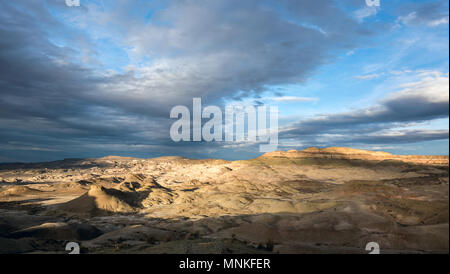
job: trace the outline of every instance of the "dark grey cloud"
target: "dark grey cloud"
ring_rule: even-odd
[[[46,1],[1,1],[0,6],[0,123],[2,130],[0,137],[2,157],[21,158],[30,150],[30,159],[40,158],[35,153],[50,154],[53,150],[54,156],[111,153],[130,150],[135,153],[143,150],[158,153],[171,153],[173,147],[184,147],[184,151],[192,151],[187,145],[173,144],[168,137],[170,121],[168,115],[171,107],[178,104],[190,105],[193,97],[202,97],[205,103],[221,104],[224,98],[240,98],[261,92],[267,85],[304,82],[320,65],[333,61],[334,56],[329,52],[354,47],[359,37],[364,36],[364,27],[336,6],[334,1],[265,2],[257,1],[177,1],[165,2],[166,8],[156,12],[150,23],[134,19],[136,7],[126,1],[117,1],[106,13],[99,15],[94,6],[84,5],[79,9],[67,8],[61,0]],[[152,62],[140,67],[131,67],[120,73],[106,73],[96,61],[100,53],[90,34],[101,36],[104,29],[111,34],[111,38],[119,47],[134,48],[129,54],[138,59],[155,56]],[[285,20],[283,12],[286,8],[292,11],[291,20]],[[329,15],[325,21],[317,11],[321,9]],[[208,145],[216,150],[221,144]],[[265,4],[276,6],[281,4],[281,8],[271,8]],[[302,4],[309,13],[302,11]]]
[[[56,35],[72,34],[71,30],[53,17],[42,2],[34,1],[0,2],[0,88],[1,92],[0,105],[0,119],[2,130],[1,139],[5,142],[18,140],[37,143],[42,138],[41,145],[55,144],[53,139],[58,139],[66,143],[72,139],[87,138],[92,142],[102,142],[106,139],[116,138],[117,142],[125,140],[140,132],[160,129],[158,123],[163,113],[161,109],[159,113],[148,106],[145,114],[140,118],[109,102],[108,97],[102,98],[102,86],[133,80],[129,73],[115,76],[105,76],[79,62],[77,52],[73,48],[57,46],[50,41]],[[61,6],[62,1],[48,1],[49,5],[57,4]],[[166,108],[163,115],[167,117]]]
[[[152,65],[137,71],[143,74],[147,81],[136,86],[130,85],[130,89],[144,89],[157,100],[161,97],[170,102],[184,104],[194,96],[202,96],[205,101],[216,103],[225,98],[243,97],[256,94],[264,90],[267,85],[304,82],[320,65],[333,61],[334,56],[331,51],[348,49],[354,47],[359,39],[365,35],[364,29],[370,27],[356,22],[351,16],[336,7],[335,1],[305,1],[291,2],[267,1],[201,1],[175,1],[165,10],[155,13],[150,23],[125,27],[128,31],[122,37],[125,42],[135,46],[133,53],[139,56],[159,56]],[[283,10],[295,11],[287,20]],[[127,16],[114,14],[108,22]],[[329,16],[324,17],[321,11],[325,11]],[[301,7],[311,12],[301,12]],[[271,4],[270,8],[263,3]]]
[[[222,143],[173,143],[169,137],[169,128],[172,121],[168,118],[171,107],[180,104],[191,106],[193,97],[202,97],[204,104],[222,104],[225,99],[238,99],[250,96],[256,97],[270,85],[303,83],[322,65],[334,61],[338,52],[350,50],[373,33],[371,23],[362,24],[344,10],[340,1],[292,1],[184,0],[164,1],[164,8],[155,11],[150,21],[136,18],[137,13],[145,16],[152,3],[148,2],[137,8],[134,1],[118,1],[111,3],[104,12],[92,5],[87,4],[77,8],[67,8],[62,0],[36,1],[0,1],[0,159],[25,160],[46,160],[68,157],[96,157],[109,154],[148,156],[179,154],[199,156],[225,150]],[[360,113],[346,114],[320,121],[305,121],[296,125],[301,131],[292,130],[284,133],[288,136],[326,132],[336,126],[342,130],[352,128],[373,134],[373,125],[366,127],[367,123],[380,125],[386,123],[425,120],[441,117],[446,108],[439,102],[419,98],[409,97],[408,106],[414,106],[414,111],[407,109],[395,98],[389,99],[374,110],[377,114]],[[118,47],[126,50],[132,66],[111,74],[101,59],[103,52],[93,37],[100,39],[107,38]],[[348,0],[343,2],[358,9],[362,1]],[[136,60],[146,60],[138,66]]]
[[[449,106],[448,102],[429,102],[420,97],[405,97],[407,98],[388,100],[379,106],[346,113],[341,113],[328,115],[300,122],[294,125],[293,129],[286,130],[284,133],[288,136],[291,134],[314,134],[326,132],[329,133],[336,133],[348,131],[350,129],[364,133],[375,131],[385,128],[386,126],[391,127],[394,125],[400,125],[405,123],[418,122],[448,117],[449,110]]]
[[[415,142],[448,138],[448,130],[436,132],[435,130],[403,130],[399,133],[398,128],[403,128],[424,122],[449,117],[449,76],[431,72],[431,77],[427,75],[420,75],[421,79],[415,82],[402,86],[400,91],[390,94],[376,105],[347,112],[323,115],[300,121],[284,128],[281,133],[282,138],[288,139],[309,140],[313,142],[320,142],[325,139],[335,143],[342,143],[339,138],[345,139],[347,143],[357,142],[370,143],[388,143]]]

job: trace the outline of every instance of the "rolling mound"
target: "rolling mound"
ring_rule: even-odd
[[[13,186],[1,192],[0,191],[0,196],[12,196],[31,195],[37,195],[42,193],[43,191],[36,189],[31,188],[27,186]]]
[[[93,215],[101,215],[109,212],[114,213],[125,213],[134,212],[135,208],[130,203],[130,199],[121,191],[114,189],[107,189],[101,186],[93,185],[88,192],[77,198],[66,203],[59,205],[58,209],[69,213]]]

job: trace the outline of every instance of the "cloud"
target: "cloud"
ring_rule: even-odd
[[[277,97],[263,98],[261,99],[265,99],[274,101],[279,102],[314,102],[319,100],[318,98],[310,97],[306,97],[288,96],[280,96],[282,97]]]
[[[366,6],[366,7],[359,9],[354,12],[354,17],[360,22],[364,21],[367,18],[374,16],[378,13],[379,9],[379,7],[373,6]]]
[[[167,133],[170,126],[169,111],[175,104],[192,105],[192,97],[201,97],[205,104],[221,104],[226,99],[238,99],[261,93],[270,85],[303,83],[322,65],[332,62],[338,52],[351,50],[357,45],[360,38],[368,35],[367,26],[363,26],[332,1],[271,1],[265,2],[250,0],[244,2],[235,0],[219,1],[165,1],[162,9],[154,9],[150,20],[145,18],[152,3],[142,3],[139,7],[126,1],[107,2],[101,7],[92,2],[82,3],[80,7],[67,7],[60,0],[38,1],[24,1],[1,1],[0,6],[0,121],[2,129],[0,141],[4,148],[20,147],[8,145],[12,141],[26,143],[28,148],[42,148],[64,152],[69,155],[112,153],[116,150],[135,150],[144,148],[150,151],[163,151],[169,154],[177,145],[171,143]],[[105,62],[117,56],[117,52],[105,52],[104,42],[111,48],[130,58],[128,66],[105,67]],[[314,99],[281,97],[279,101],[309,101]],[[288,21],[284,15],[287,10],[292,15]],[[25,157],[23,153],[16,151],[18,157]],[[266,4],[276,4],[271,9]]]
[[[393,131],[389,131],[366,135],[367,136],[359,136],[352,139],[352,142],[360,143],[379,144],[392,144],[413,143],[426,141],[437,140],[444,140],[449,138],[449,129],[437,130],[421,130],[413,130]]]
[[[433,19],[430,19],[420,18],[417,12],[412,12],[405,16],[400,16],[398,20],[404,24],[409,25],[414,25],[425,24],[425,25],[433,27],[438,26],[442,24],[448,24],[449,22],[449,17],[448,15]]]
[[[154,15],[155,19],[147,24],[134,26],[125,36],[125,42],[133,46],[131,54],[142,56],[158,56],[154,63],[141,68],[139,72],[147,82],[146,91],[155,95],[162,93],[172,103],[197,96],[201,96],[208,101],[218,101],[223,98],[234,98],[238,90],[240,98],[264,91],[266,86],[280,84],[304,82],[319,66],[332,60],[331,51],[351,49],[363,32],[364,27],[334,5],[332,1],[281,1],[282,9],[291,13],[293,19],[285,20],[280,10],[268,9],[258,1],[251,0],[245,1],[231,0],[227,1],[174,1],[164,10]],[[171,22],[164,25],[160,22]],[[329,15],[324,19],[324,13]]]
[[[400,15],[397,20],[399,22],[405,25],[423,25],[431,27],[434,27],[445,24],[449,24],[448,1],[433,1],[433,2],[421,4],[418,4],[414,6],[407,6],[404,8],[407,14]]]
[[[109,154],[144,156],[185,153],[199,156],[205,150],[216,151],[222,149],[222,144],[175,144],[169,139],[170,109],[176,105],[192,105],[192,97],[202,97],[203,103],[221,105],[228,100],[238,100],[259,96],[270,87],[276,85],[305,83],[322,65],[333,62],[340,53],[352,52],[366,38],[374,35],[372,23],[358,21],[341,3],[360,7],[362,1],[290,0],[268,1],[208,0],[138,1],[122,1],[82,2],[80,7],[68,7],[60,0],[36,1],[0,1],[0,123],[2,130],[0,134],[1,159],[37,160],[70,157],[94,157]],[[365,125],[372,114],[382,122],[391,112],[406,113],[394,97],[371,110],[362,111],[362,121],[358,123],[354,113],[340,114],[342,133],[347,121],[357,129],[372,132]],[[415,107],[417,118],[441,116],[442,105],[416,93],[414,98],[406,95],[400,96],[411,104],[417,100],[428,100],[429,106]],[[270,97],[277,102],[296,102],[315,101],[319,99],[292,96]],[[307,121],[300,125],[312,132],[317,132],[317,122]]]
[[[401,134],[391,134],[395,128],[412,126],[418,123],[443,118],[449,118],[449,76],[437,72],[418,73],[419,80],[398,86],[399,91],[389,94],[376,105],[348,112],[324,115],[319,116],[297,122],[282,129],[280,135],[286,139],[292,138],[299,139],[309,138],[319,142],[325,139],[330,140],[345,139],[349,142],[369,142],[378,143],[400,141],[406,142],[444,138],[449,129],[437,132],[424,130],[416,131],[402,129]]]
[[[356,79],[367,80],[377,78],[381,76],[383,74],[367,74],[369,75],[365,75],[355,76]]]

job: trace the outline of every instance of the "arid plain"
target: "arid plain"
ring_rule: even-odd
[[[64,246],[71,241],[79,243],[82,253],[367,253],[365,247],[368,242],[378,242],[382,253],[449,253],[449,175],[448,156],[397,156],[382,152],[375,152],[344,148],[308,149],[302,151],[272,152],[255,159],[242,161],[206,160],[195,160],[176,157],[141,159],[112,156],[98,159],[69,159],[53,162],[25,164],[0,164],[0,253],[67,253]]]

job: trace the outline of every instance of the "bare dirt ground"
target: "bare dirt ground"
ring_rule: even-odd
[[[110,156],[98,159],[69,159],[54,162],[26,164],[0,164],[0,253],[66,253],[65,246],[68,241],[79,242],[82,253],[366,253],[365,246],[368,242],[378,242],[382,253],[449,253],[449,177],[448,157],[409,157],[339,148],[321,150],[311,149],[301,152],[296,151],[273,153],[248,161],[193,160],[176,157],[141,159]]]

